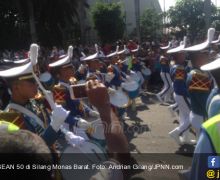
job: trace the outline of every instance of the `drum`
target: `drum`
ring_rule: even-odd
[[[151,74],[151,70],[148,68],[144,66],[143,67],[141,71],[144,77],[144,79],[148,79]]]
[[[123,89],[119,89],[118,91],[117,89],[115,93],[110,93],[110,103],[116,107],[123,108],[127,107],[128,105],[129,99],[127,95],[121,90]]]
[[[141,72],[139,71],[136,72],[136,73],[140,79],[139,84],[140,87],[144,82],[144,78]]]
[[[62,153],[60,160],[60,166],[68,168],[61,168],[61,172],[65,180],[72,180],[75,176],[78,179],[84,180],[88,180],[92,177],[91,176],[95,175],[95,169],[97,169],[98,168],[93,166],[95,165],[99,165],[106,161],[107,159],[107,155],[104,149],[103,149],[97,144],[93,142],[89,141],[85,141],[84,143],[76,147],[68,146],[65,149]],[[69,168],[68,167],[71,167],[71,169]]]
[[[96,119],[98,120],[94,120],[90,122],[91,124],[91,128],[89,128],[85,133],[85,129],[74,127],[73,130],[74,134],[75,134],[82,137],[87,140],[90,140],[94,142],[99,144],[100,145],[104,148],[106,145],[106,141],[104,133],[104,127],[102,122],[101,119]]]
[[[91,122],[91,128],[87,130],[87,134],[90,139],[91,140],[96,142],[102,146],[103,147],[107,146],[106,145],[106,141],[104,133],[104,128],[105,128],[102,121],[100,120],[102,119],[98,119],[96,120]]]
[[[138,83],[139,86],[141,83],[141,78],[137,75],[138,74],[133,71],[131,71],[129,76],[132,78],[130,79]]]
[[[134,98],[138,97],[139,93],[139,86],[137,82],[135,81],[132,81],[128,82],[122,83],[122,88],[127,92],[130,99],[136,99]]]
[[[109,180],[124,180],[123,173],[121,169],[120,168],[118,169],[113,169],[109,167],[116,167],[120,164],[117,161],[113,160],[109,161],[106,161],[101,165],[107,168],[99,170],[96,170],[95,176],[94,174],[93,178],[95,179],[106,180],[104,179]]]
[[[45,73],[40,74],[39,78],[42,83],[47,90],[51,90],[53,87],[55,82],[50,73],[48,72],[43,72]]]

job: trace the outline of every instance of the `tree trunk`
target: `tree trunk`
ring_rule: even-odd
[[[141,38],[140,27],[140,0],[136,0],[134,1],[135,5],[134,3],[135,10],[136,24],[137,36],[139,43],[141,42]]]
[[[79,18],[78,16],[79,21],[80,31],[80,40],[83,45],[85,42],[85,26],[84,22],[86,17],[85,17],[84,13],[85,15],[84,6],[84,1],[80,1],[82,2],[79,2],[79,5],[78,10],[79,8],[78,13]]]
[[[211,0],[205,0],[204,5],[205,20],[206,25],[206,29],[207,31],[210,26],[211,11]]]
[[[29,14],[29,18],[30,32],[32,43],[36,43],[37,41],[37,37],[36,28],[34,14],[33,0],[27,0],[28,10]]]

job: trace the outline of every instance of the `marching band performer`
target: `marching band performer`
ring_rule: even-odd
[[[37,45],[32,45],[30,49],[30,57],[31,61],[29,60],[21,65],[22,64],[17,64],[13,63],[5,64],[5,66],[1,66],[2,70],[0,72],[0,77],[7,79],[8,86],[11,92],[11,100],[5,110],[8,114],[13,113],[17,113],[17,117],[15,119],[11,119],[14,123],[20,127],[20,128],[29,130],[41,136],[50,148],[56,141],[60,135],[60,129],[62,125],[70,116],[70,112],[66,110],[59,105],[55,105],[51,113],[47,111],[43,106],[38,106],[34,99],[38,91],[38,87],[35,79],[33,75],[34,73],[33,64],[31,60],[37,58],[38,50]],[[69,142],[71,141],[76,144],[82,143],[83,138],[79,138],[79,137],[72,134],[72,138]]]
[[[63,97],[64,95],[63,102],[64,102],[63,107],[71,112],[69,113],[75,118],[70,120],[72,122],[67,122],[72,125],[76,125],[75,121],[76,123],[77,121],[77,126],[84,129],[88,129],[90,127],[90,123],[83,119],[81,118],[85,115],[88,115],[98,117],[98,112],[94,111],[87,106],[86,106],[78,99],[72,99],[71,96],[70,92],[70,88],[71,82],[73,85],[76,81],[74,77],[74,68],[70,60],[72,56],[72,47],[70,46],[68,50],[68,55],[61,58],[54,62],[50,64],[49,65],[53,74],[57,76],[56,77],[54,77],[58,79],[59,83],[56,87],[56,89],[58,89],[64,92]]]
[[[216,81],[218,88],[217,86],[216,90],[213,97],[211,94],[211,101],[209,105],[209,119],[205,122],[203,123],[201,127],[201,131],[197,145],[195,149],[193,158],[191,171],[190,180],[199,180],[204,178],[204,174],[207,170],[207,166],[204,166],[205,163],[207,163],[208,156],[214,154],[220,154],[220,148],[219,143],[220,138],[219,133],[220,117],[219,113],[220,113],[219,109],[220,105],[219,91],[218,89],[220,84],[219,80],[220,80],[219,76],[220,66],[220,59],[217,57],[218,58],[209,63],[202,66],[201,65],[201,70],[204,71],[210,71]]]
[[[183,51],[186,45],[186,38],[185,36],[184,41],[181,42],[179,47],[174,48],[167,51],[168,54],[173,54],[175,64],[171,69],[170,73],[173,81],[174,97],[179,109],[179,126],[170,132],[169,133],[170,136],[175,139],[178,144],[189,143],[193,143],[193,141],[187,139],[188,130],[190,125],[189,117],[190,109],[190,103],[188,97],[186,84],[187,72],[187,67],[185,67],[185,54]]]
[[[204,43],[193,46],[186,48],[185,47],[185,51],[190,53],[192,66],[192,69],[188,75],[187,80],[187,86],[191,104],[190,120],[192,125],[196,132],[196,136],[198,140],[201,126],[204,121],[207,120],[206,104],[207,100],[212,88],[213,88],[213,83],[212,78],[210,74],[201,70],[200,69],[201,66],[205,64],[209,61],[209,46],[214,36],[215,30],[214,28],[210,28],[207,35],[207,39]]]
[[[161,72],[160,74],[164,85],[163,89],[157,94],[156,95],[158,99],[161,103],[166,102],[172,101],[171,100],[171,99],[173,91],[172,87],[172,83],[169,72],[170,72],[170,65],[169,58],[166,53],[167,50],[171,47],[171,43],[169,42],[168,46],[165,47],[161,47],[162,51],[162,55],[160,56]]]
[[[208,118],[214,117],[216,115],[220,113],[220,108],[219,110],[220,104],[220,98],[219,93],[220,93],[219,89],[220,85],[219,78],[219,69],[217,62],[218,62],[216,59],[215,63],[217,64],[213,64],[214,63],[213,61],[212,66],[210,66],[211,64],[211,62],[209,66],[204,65],[204,68],[202,65],[201,69],[205,71],[209,70],[213,77],[214,82],[215,86],[212,90],[209,96],[206,104],[206,108],[208,116]],[[220,35],[218,39],[219,40],[212,41],[212,45],[213,43],[215,47],[216,45],[214,44],[218,44],[220,41]],[[215,58],[219,59],[219,56],[220,55],[216,54]],[[218,51],[215,52],[218,53]],[[216,48],[215,50],[217,50]],[[215,65],[217,66],[214,66]]]

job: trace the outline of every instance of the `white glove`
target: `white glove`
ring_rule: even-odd
[[[107,73],[105,76],[105,78],[106,82],[110,82],[115,76],[115,74],[113,73]]]
[[[128,75],[126,75],[126,79],[129,81],[131,81],[131,77]]]
[[[53,94],[51,91],[46,90],[46,92],[50,97],[50,99],[54,99]]]
[[[125,83],[121,83],[121,87],[124,88],[125,88]]]
[[[69,131],[65,134],[65,138],[68,143],[69,144],[75,147],[75,146],[83,144],[85,141],[85,139],[83,137],[79,136],[76,135]]]
[[[112,94],[116,93],[116,90],[112,88],[109,87],[108,90],[110,94]]]
[[[85,120],[81,118],[80,117],[77,123],[77,127],[87,130],[90,126],[91,128],[91,123],[90,123]]]
[[[68,115],[69,115],[70,111],[66,111],[61,105],[56,105],[53,111],[52,112],[52,117],[50,125],[51,125],[53,129],[57,132],[62,124],[63,124]]]
[[[96,111],[90,110],[89,113],[90,116],[93,117],[99,117],[99,113]]]
[[[85,140],[83,137],[79,136],[78,136],[74,134],[70,131],[65,128],[65,125],[61,125],[60,128],[61,131],[64,135],[65,133],[65,138],[68,143],[69,144],[75,147],[76,146],[81,144],[86,141]]]

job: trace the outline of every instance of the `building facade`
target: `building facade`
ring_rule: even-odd
[[[158,13],[162,12],[160,5],[158,0],[104,0],[102,1],[107,3],[116,2],[121,2],[124,10],[125,18],[126,30],[125,35],[129,37],[132,33],[137,32],[138,32],[138,28],[140,17],[147,8],[155,9]],[[89,15],[90,12],[88,12],[88,18],[86,21],[87,25],[91,27],[90,31],[87,35],[90,40],[88,41],[93,41],[98,38],[97,37],[96,33],[94,30],[92,22],[91,15]],[[87,0],[88,4],[90,5],[90,9],[87,10],[90,11],[91,7],[98,1],[96,0]]]

